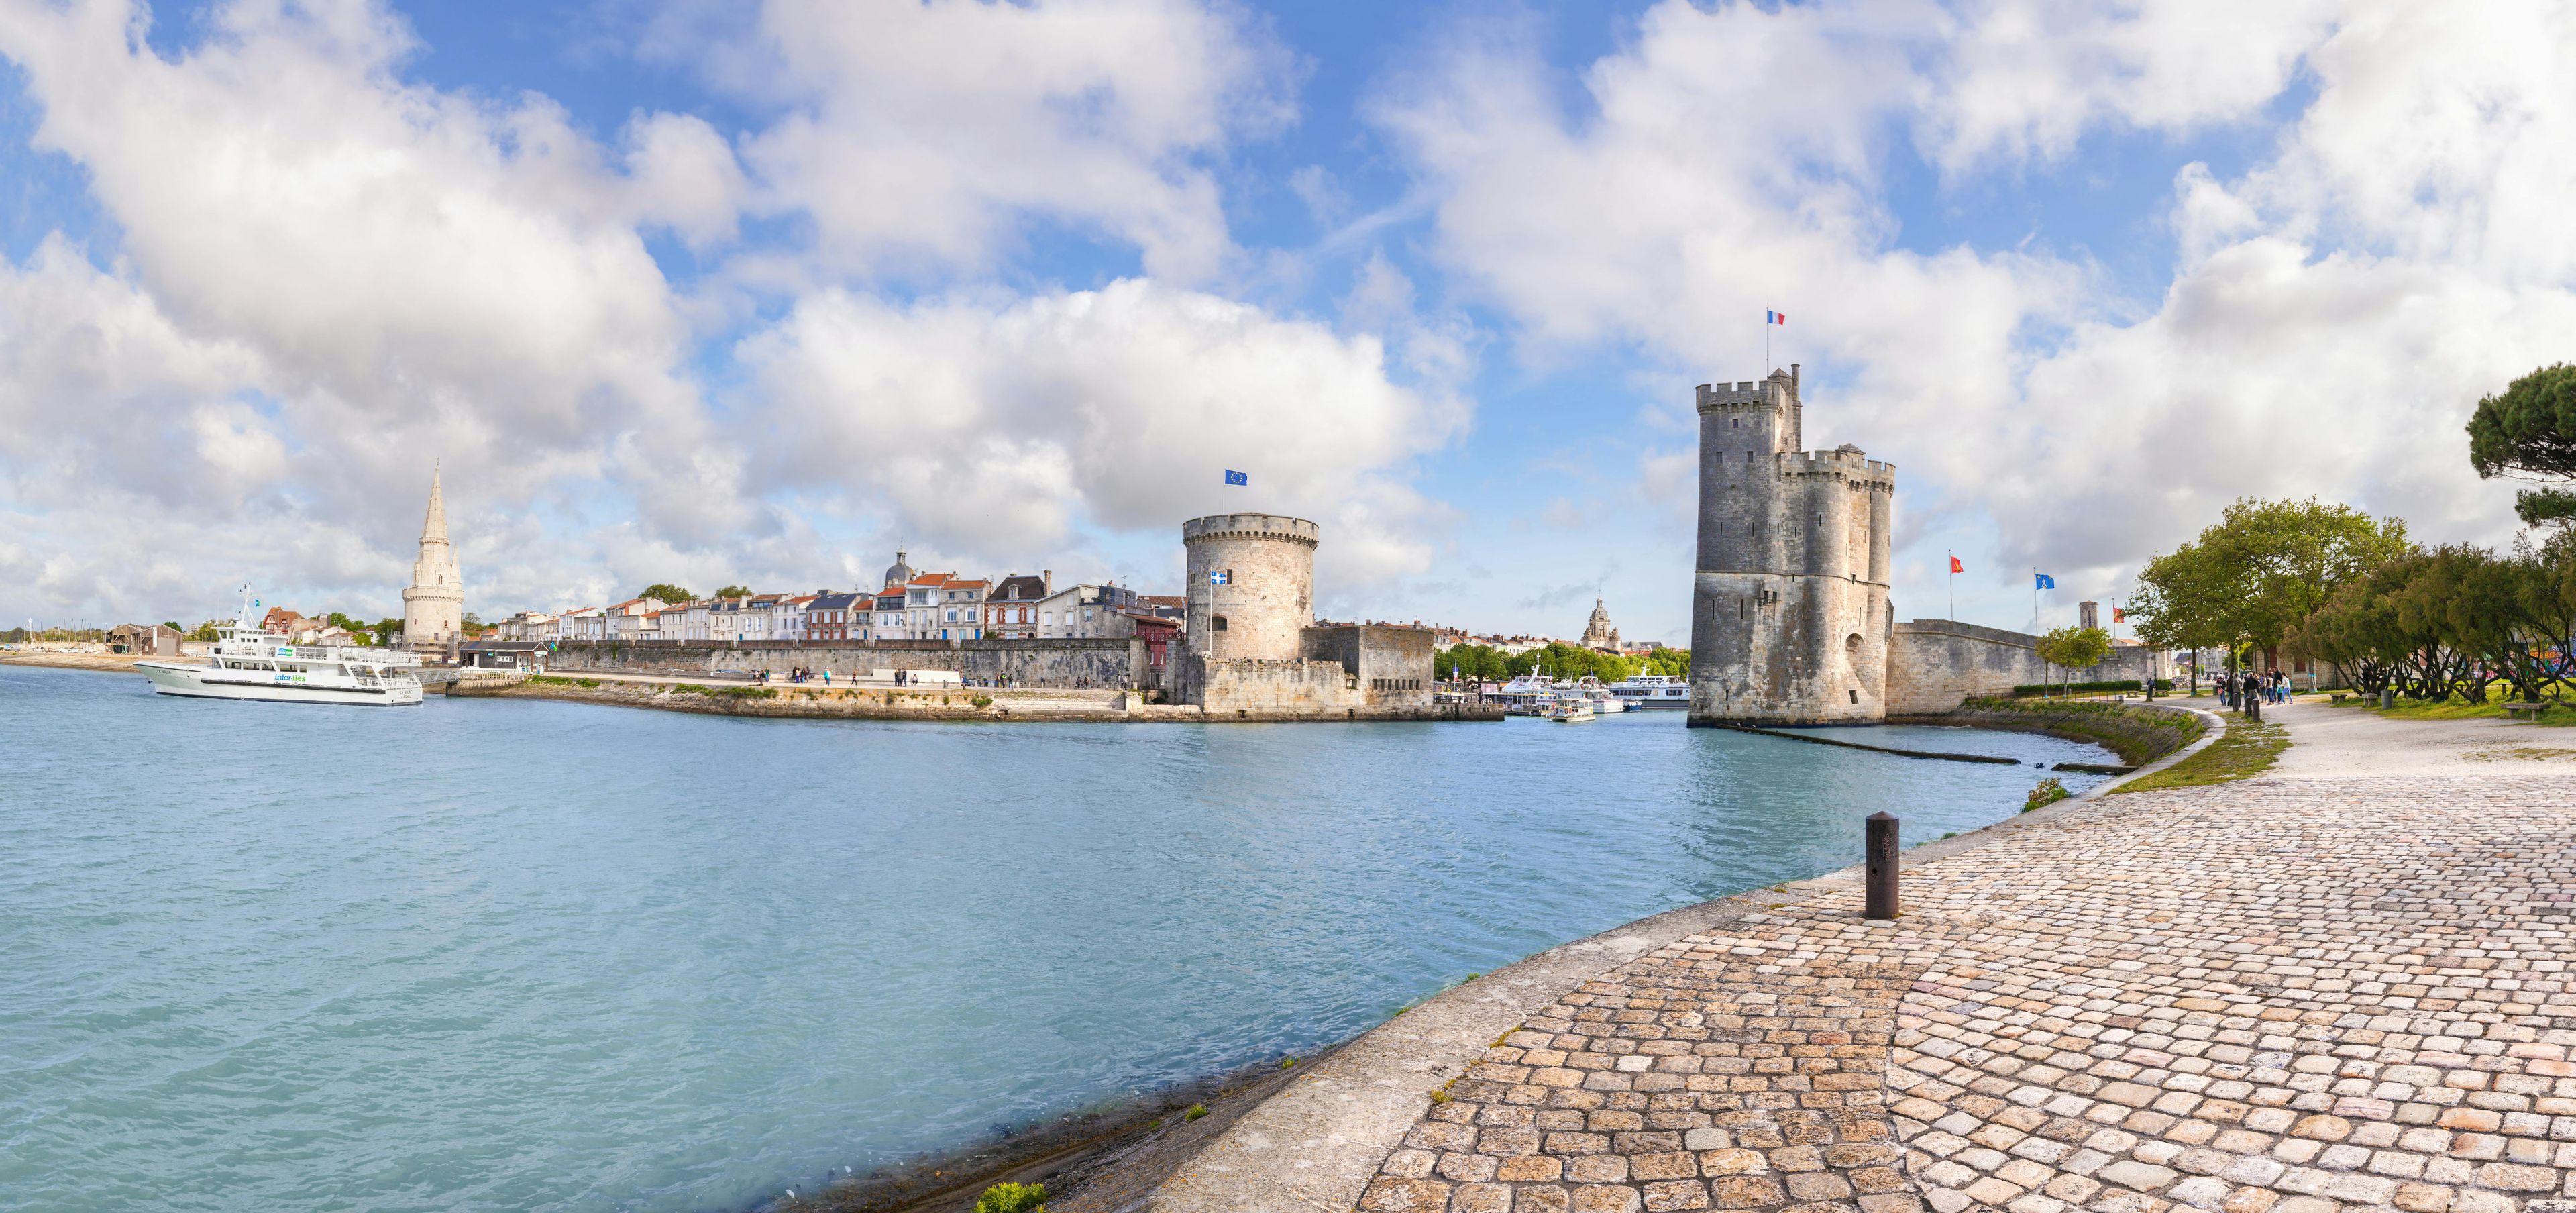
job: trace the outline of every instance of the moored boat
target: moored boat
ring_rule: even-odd
[[[253,606],[245,588],[245,605],[231,625],[221,627],[207,664],[139,660],[135,665],[160,695],[273,702],[375,706],[415,705],[423,701],[423,688],[418,675],[419,659],[411,653],[372,647],[291,644],[289,638],[265,631],[250,622]]]
[[[1634,710],[1686,710],[1689,705],[1688,677],[1665,675],[1638,675],[1610,686],[1608,690]]]

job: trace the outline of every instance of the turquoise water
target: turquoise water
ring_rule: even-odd
[[[1911,842],[2008,816],[2038,771],[1910,760],[1684,726],[1674,716],[1634,714],[1585,725],[968,725],[740,720],[542,702],[444,701],[385,711],[156,699],[137,677],[0,666],[0,1209],[686,1210],[740,1207],[835,1174],[1164,1083],[1339,1041],[1463,976],[1650,913],[1858,860],[1861,816],[1897,811]],[[1863,740],[2044,759],[2104,760],[2102,750],[2029,735],[1888,727]]]

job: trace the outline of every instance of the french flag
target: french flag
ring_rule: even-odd
[[[1766,311],[1766,324],[1786,326],[1785,314],[1774,311]]]

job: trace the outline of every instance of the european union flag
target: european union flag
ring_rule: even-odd
[[[1232,486],[1248,486],[1248,475],[1244,472],[1232,470],[1224,470],[1224,484]]]
[[[2042,589],[2047,590],[2056,588],[2053,576],[2045,574],[2035,574],[2035,589]]]

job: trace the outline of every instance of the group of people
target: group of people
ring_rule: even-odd
[[[2230,707],[2240,707],[2240,696],[2258,696],[2261,703],[2270,705],[2287,704],[2291,693],[2288,676],[2276,669],[2266,671],[2229,672],[2223,679],[2220,686],[2223,702]]]
[[[818,672],[809,668],[801,667],[791,667],[786,679],[791,683],[805,683],[817,680]],[[754,677],[756,684],[765,685],[771,681],[770,672],[765,669],[756,672]],[[828,687],[832,681],[828,670],[819,671],[819,682]]]

